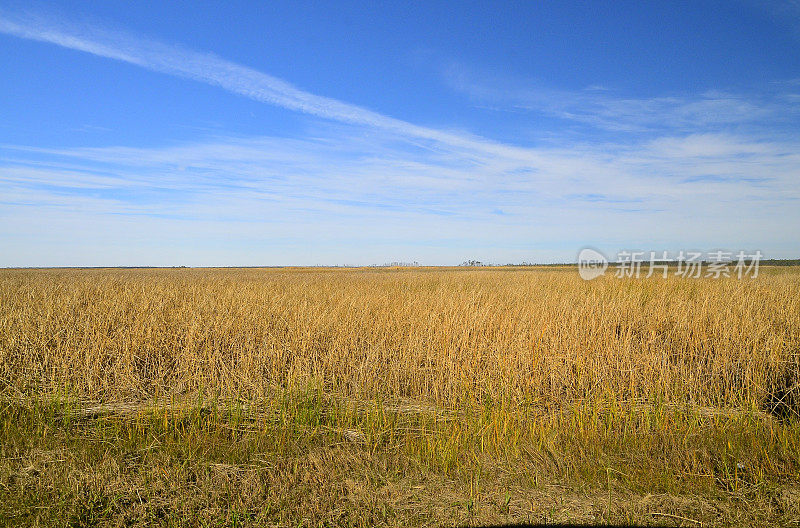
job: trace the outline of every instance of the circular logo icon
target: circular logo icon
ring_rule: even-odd
[[[585,280],[591,280],[603,275],[608,267],[608,260],[602,253],[590,248],[583,248],[578,255],[578,269],[580,277]]]

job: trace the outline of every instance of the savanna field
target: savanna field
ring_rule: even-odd
[[[438,526],[560,522],[709,526],[797,526],[800,512],[800,267],[763,267],[756,279],[618,279],[611,274],[587,283],[573,267],[520,268],[0,270],[0,524],[31,526]]]

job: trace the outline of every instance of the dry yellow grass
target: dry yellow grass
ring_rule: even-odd
[[[584,283],[573,268],[429,269],[7,270],[0,272],[0,397],[0,517],[25,524],[122,523],[148,515],[150,525],[230,524],[314,525],[319,524],[390,525],[536,521],[633,522],[673,521],[771,525],[800,522],[800,407],[800,269],[766,268],[756,280],[620,279],[608,277]]]
[[[4,394],[42,394],[66,389],[77,397],[107,400],[138,398],[203,390],[248,397],[315,377],[329,390],[355,398],[409,398],[448,407],[484,401],[547,402],[592,398],[657,401],[744,407],[762,404],[787,377],[796,376],[800,359],[800,274],[793,270],[769,270],[756,280],[620,280],[612,278],[583,282],[573,270],[404,271],[247,269],[243,270],[97,270],[7,271],[0,273],[0,381]]]

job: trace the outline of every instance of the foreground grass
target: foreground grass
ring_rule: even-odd
[[[552,522],[775,526],[800,524],[800,273],[798,269],[768,270],[758,281],[602,280],[586,283],[566,271],[279,271],[247,270],[33,271],[0,273],[0,524],[41,526],[452,525]]]
[[[758,411],[736,413],[662,406],[579,404],[553,412],[489,406],[456,416],[408,403],[358,402],[328,396],[317,387],[258,402],[191,402],[133,406],[88,406],[69,401],[29,401],[5,405],[0,415],[0,517],[8,524],[65,526],[140,525],[175,526],[317,525],[358,526],[393,525],[460,525],[515,522],[668,523],[723,525],[789,525],[800,521],[800,488],[796,472],[800,464],[800,422],[781,422]]]

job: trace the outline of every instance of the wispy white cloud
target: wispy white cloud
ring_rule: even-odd
[[[10,232],[39,236],[43,219],[49,219],[46,233],[60,232],[64,241],[87,236],[150,237],[166,246],[166,255],[186,241],[252,241],[253,255],[245,263],[257,263],[263,247],[287,244],[280,262],[329,263],[322,248],[337,245],[359,262],[412,257],[435,263],[458,262],[467,250],[487,260],[522,260],[536,257],[536,243],[549,249],[538,258],[568,259],[580,244],[644,244],[656,240],[670,247],[732,245],[787,252],[786,241],[800,237],[800,192],[796,186],[800,144],[752,142],[740,137],[704,135],[659,139],[640,144],[529,149],[536,164],[488,153],[474,155],[466,165],[458,153],[438,150],[421,153],[385,134],[366,137],[344,127],[332,127],[317,139],[255,138],[222,138],[158,148],[121,147],[48,149],[7,146],[0,149],[0,187],[4,189],[0,216],[4,216],[2,238],[13,238]],[[299,253],[298,244],[319,249]]]
[[[711,90],[698,94],[677,94],[644,98],[626,96],[604,87],[595,86],[573,91],[551,89],[531,81],[516,79],[505,79],[479,74],[459,64],[451,64],[443,70],[444,79],[454,89],[466,95],[478,104],[489,105],[498,110],[532,112],[611,131],[634,133],[641,132],[677,132],[721,131],[731,127],[757,127],[762,124],[772,130],[781,126],[791,126],[800,120],[800,107],[797,103],[797,87],[785,82],[777,83],[757,93],[740,93],[718,90]]]
[[[509,146],[473,135],[445,131],[417,125],[355,105],[304,91],[281,79],[251,68],[225,60],[212,53],[204,53],[135,36],[122,31],[113,31],[97,27],[55,20],[40,14],[25,12],[4,12],[0,9],[0,32],[22,38],[48,43],[75,50],[136,65],[149,70],[191,79],[219,87],[232,93],[291,110],[344,123],[370,126],[405,136],[440,143],[454,147],[513,155],[523,153]]]

